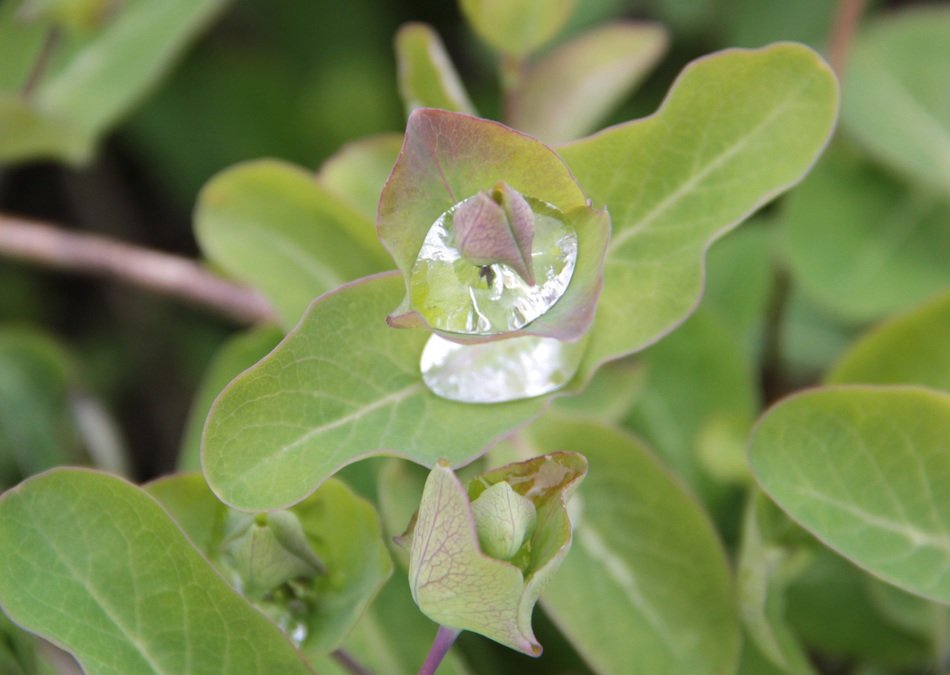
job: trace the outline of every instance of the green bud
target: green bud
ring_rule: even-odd
[[[509,560],[515,556],[525,542],[534,531],[537,519],[536,507],[531,500],[515,492],[507,482],[502,481],[487,488],[471,505],[474,516],[479,542],[484,553],[498,559]]]

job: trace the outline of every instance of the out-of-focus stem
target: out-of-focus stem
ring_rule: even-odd
[[[835,17],[828,45],[828,59],[830,64],[839,78],[843,77],[844,72],[855,33],[866,5],[866,0],[839,0]]]
[[[341,648],[332,652],[331,655],[344,669],[353,675],[372,675],[372,672],[360,663],[350,654],[345,650]]]
[[[234,283],[212,273],[193,260],[119,242],[96,235],[75,233],[47,224],[0,213],[0,257],[24,261],[64,271],[110,278],[160,294],[181,299],[242,323],[274,322],[278,318],[264,297],[254,290]]]
[[[53,27],[48,30],[41,45],[40,50],[20,90],[20,95],[24,98],[29,98],[42,78],[49,64],[50,59],[56,48],[60,40],[60,29]]]

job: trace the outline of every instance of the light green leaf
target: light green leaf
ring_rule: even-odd
[[[614,231],[608,251],[604,285],[587,360],[587,372],[600,363],[639,350],[671,330],[693,310],[702,292],[704,255],[710,244],[767,202],[800,180],[819,154],[833,129],[837,108],[837,85],[833,74],[815,53],[800,45],[779,44],[758,51],[729,50],[695,61],[681,74],[660,110],[649,118],[620,125],[564,146],[559,150],[585,190],[598,203],[609,207]]]
[[[950,66],[950,12],[947,7],[933,6],[880,16],[858,36],[849,61],[844,91],[842,117],[846,130],[870,152],[919,183],[933,187],[945,193],[950,192],[950,93],[946,84],[946,74]]]
[[[207,184],[200,195],[195,215],[195,234],[206,256],[237,278],[261,290],[277,309],[285,326],[293,326],[314,298],[346,282],[387,268],[390,264],[376,237],[372,223],[317,183],[311,174],[292,165],[273,160],[263,160],[235,166],[219,174]]]
[[[572,527],[565,506],[568,498],[587,471],[587,461],[579,454],[559,452],[498,468],[479,476],[464,486],[444,461],[436,464],[426,482],[418,515],[404,539],[410,547],[409,580],[413,598],[423,613],[441,625],[454,629],[474,631],[530,656],[540,656],[542,649],[532,631],[531,616],[541,590],[547,585],[571,547]],[[480,542],[487,528],[493,531],[489,537],[493,548],[498,545],[498,530],[490,523],[479,524],[480,517],[499,523],[520,512],[514,519],[521,527],[530,523],[520,503],[503,516],[494,496],[509,504],[507,497],[522,498],[535,508],[536,520],[518,544],[518,554],[510,563],[493,557]],[[507,482],[513,490],[497,493],[495,486]],[[481,503],[483,496],[494,504]]]
[[[944,292],[920,306],[875,328],[854,344],[841,358],[825,379],[830,384],[860,383],[865,384],[916,384],[950,392],[950,325],[950,292]]]
[[[569,509],[575,521],[575,546],[542,595],[542,606],[591,667],[598,673],[689,673],[693,675],[730,673],[738,657],[739,633],[733,586],[724,553],[708,518],[674,478],[631,436],[602,424],[552,414],[528,429],[526,437],[533,453],[555,448],[582,451],[589,459],[589,475],[572,499]]]
[[[380,134],[346,144],[335,154],[322,164],[317,174],[317,181],[361,213],[369,222],[375,222],[378,203],[383,186],[389,175],[401,149],[403,138],[401,134]]]
[[[789,537],[788,531],[797,529],[759,490],[753,490],[749,496],[743,521],[738,567],[739,599],[741,616],[747,632],[759,652],[783,672],[793,675],[814,673],[805,651],[785,621],[785,587],[808,562],[807,552],[793,542],[784,541]]]
[[[74,463],[80,459],[80,438],[70,411],[69,399],[75,373],[67,356],[58,345],[42,334],[28,329],[6,328],[0,332],[0,487],[7,480],[16,477],[13,481],[61,464]]]
[[[651,71],[666,51],[668,40],[668,33],[661,25],[643,22],[618,22],[596,28],[568,42],[529,67],[519,80],[510,100],[507,121],[514,127],[551,143],[570,141],[594,130],[603,117],[610,113]]]
[[[98,30],[87,35],[77,34],[64,41],[57,51],[57,64],[39,84],[31,100],[32,105],[43,120],[61,120],[70,130],[69,135],[57,131],[58,145],[48,135],[44,143],[33,146],[31,156],[57,158],[73,163],[83,162],[89,159],[99,138],[122,118],[169,69],[186,47],[225,8],[226,0],[131,0],[122,4],[121,8]],[[0,151],[0,162],[8,158]],[[25,158],[22,149],[17,159]]]
[[[200,450],[201,436],[206,419],[214,400],[230,381],[264,357],[278,344],[283,334],[276,326],[259,326],[232,337],[220,347],[202,377],[188,415],[177,465],[179,470],[184,471],[200,470]]]
[[[945,198],[906,186],[841,147],[829,153],[791,197],[783,220],[789,262],[795,279],[815,300],[838,316],[855,321],[874,319],[916,303],[950,285],[950,226],[950,203]]]
[[[481,38],[497,50],[516,57],[524,57],[553,38],[567,22],[574,7],[575,0],[460,0],[460,6],[464,16]]]
[[[210,486],[226,502],[241,509],[262,510],[284,507],[304,498],[319,484],[343,466],[371,455],[398,455],[432,466],[441,457],[461,466],[480,454],[488,443],[537,414],[546,405],[543,398],[512,403],[474,406],[450,402],[430,393],[420,378],[419,359],[428,334],[421,331],[394,330],[385,325],[385,316],[398,300],[403,287],[398,275],[382,275],[346,286],[319,299],[282,344],[260,363],[240,376],[222,393],[212,409],[204,434],[203,465]]]
[[[204,559],[154,499],[121,479],[85,470],[55,470],[29,480],[0,497],[0,605],[16,623],[55,642],[75,655],[86,671],[98,675],[140,673],[182,674],[202,672],[256,674],[311,672],[279,630],[238,596]]]
[[[259,607],[289,632],[298,631],[299,647],[308,659],[324,655],[338,647],[392,572],[392,562],[381,535],[381,527],[375,511],[369,503],[356,495],[340,480],[331,479],[312,495],[289,511],[278,511],[268,514],[268,519],[291,516],[301,526],[306,542],[284,541],[302,557],[323,568],[325,572],[304,575],[294,583],[306,589],[297,605],[291,608],[273,594],[264,592]],[[243,520],[254,520],[229,509],[215,498],[200,474],[181,474],[153,482],[145,489],[158,499],[201,551],[230,577],[235,573],[231,551],[235,541],[228,528]],[[250,580],[241,575],[242,587]]]
[[[428,107],[472,114],[476,114],[475,110],[439,36],[430,26],[420,23],[410,23],[400,27],[395,39],[400,94],[407,109],[407,114],[420,107]]]
[[[763,489],[799,523],[831,547],[870,572],[906,590],[942,602],[950,602],[950,501],[942,497],[950,493],[950,395],[922,388],[844,386],[810,391],[787,400],[774,407],[757,426],[750,442],[750,463]]]
[[[579,394],[555,399],[555,407],[591,419],[595,419],[609,424],[618,423],[627,416],[642,390],[646,380],[646,370],[641,363],[625,360],[607,364],[597,371],[596,375]]]

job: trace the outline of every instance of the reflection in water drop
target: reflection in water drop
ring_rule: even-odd
[[[576,232],[563,222],[563,214],[553,206],[537,200],[526,198],[534,212],[535,228],[531,257],[536,284],[532,285],[507,264],[476,265],[464,259],[456,247],[452,219],[459,203],[438,218],[428,232],[410,275],[410,295],[412,307],[422,315],[433,328],[447,332],[471,335],[489,335],[513,331],[524,327],[549,310],[565,292],[573,274],[576,262],[578,245]]]
[[[552,338],[525,336],[474,345],[461,345],[432,334],[423,350],[420,364],[423,380],[432,392],[444,398],[467,403],[498,403],[534,397],[555,391],[570,381],[577,369],[584,350],[585,340],[569,343]]]

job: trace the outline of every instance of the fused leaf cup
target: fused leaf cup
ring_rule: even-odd
[[[380,197],[377,225],[379,237],[403,274],[407,297],[388,319],[396,327],[424,326],[450,341],[469,344],[527,335],[575,342],[590,328],[603,279],[603,263],[611,225],[607,211],[594,209],[566,165],[552,149],[537,140],[498,123],[459,113],[420,107],[410,115],[401,152]]]
[[[399,542],[410,550],[409,580],[412,596],[422,612],[437,623],[450,628],[476,632],[527,655],[538,656],[543,651],[531,628],[531,614],[542,590],[568,553],[572,540],[572,525],[565,506],[568,498],[586,474],[588,461],[577,453],[554,453],[492,470],[463,485],[445,462],[439,462],[428,475],[418,513]]]

